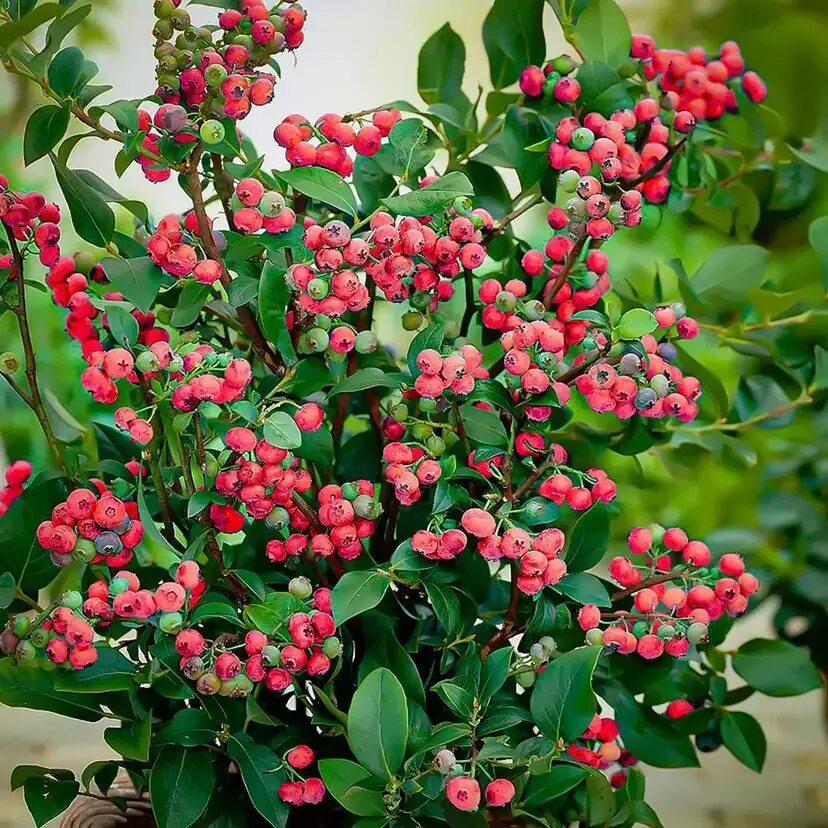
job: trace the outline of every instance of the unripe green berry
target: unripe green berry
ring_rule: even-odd
[[[321,328],[310,328],[304,336],[305,341],[311,352],[316,353],[324,352],[329,347],[330,341],[329,333]]]
[[[181,613],[177,612],[165,612],[167,613],[162,613],[159,619],[159,627],[163,632],[171,634],[177,633],[182,629],[183,621]]]
[[[224,125],[219,120],[211,119],[204,122],[200,129],[200,135],[203,142],[208,145],[214,145],[219,143],[224,140],[226,133]]]
[[[320,313],[315,316],[314,321],[314,327],[318,327],[325,331],[330,331],[333,324],[333,320],[329,315]]]
[[[589,150],[595,142],[595,135],[588,127],[580,127],[574,131],[571,137],[570,143],[572,147],[578,150],[583,151]]]
[[[436,411],[438,404],[436,400],[431,398],[422,398],[419,402],[419,407],[421,412],[428,413]]]
[[[574,71],[578,65],[574,60],[574,59],[567,55],[561,55],[553,60],[552,63],[553,69],[561,75],[567,75]]]
[[[662,625],[657,632],[658,637],[663,640],[667,641],[671,640],[676,637],[677,633],[674,627],[667,625]]]
[[[426,444],[425,444],[428,451],[435,457],[440,457],[445,453],[446,445],[443,439],[435,434],[426,439]]]
[[[60,603],[65,607],[75,610],[80,609],[83,603],[83,597],[80,592],[73,590],[68,590],[61,596]]]
[[[114,596],[129,590],[130,586],[128,581],[124,578],[116,577],[110,582],[109,589],[110,595]]]
[[[31,661],[36,657],[37,653],[36,649],[30,641],[22,641],[17,646],[16,653],[17,658],[22,661]]]
[[[462,216],[468,215],[473,210],[473,202],[468,197],[460,196],[455,199],[452,206],[456,214]]]
[[[289,513],[282,507],[276,506],[268,514],[265,519],[266,524],[273,529],[280,529],[285,527],[289,521]]]
[[[222,682],[221,686],[218,692],[221,696],[233,698],[243,698],[247,696],[252,692],[254,685],[252,681],[243,671],[231,679]]]
[[[637,621],[632,628],[632,633],[636,638],[640,638],[649,633],[650,625],[645,621]]]
[[[215,695],[220,689],[222,685],[221,679],[213,672],[203,674],[196,682],[196,689],[199,694],[208,696]]]
[[[155,354],[149,350],[145,350],[139,354],[135,361],[135,367],[138,372],[143,373],[153,373],[159,370],[159,363]]]
[[[411,429],[412,436],[419,440],[424,440],[430,437],[433,433],[433,428],[429,425],[425,423],[415,423]]]
[[[352,482],[349,482],[342,485],[341,489],[343,498],[349,501],[354,501],[359,495],[359,489],[358,485]]]
[[[311,596],[313,592],[313,587],[310,581],[305,576],[301,576],[292,579],[289,583],[288,590],[292,596],[300,600],[303,600]]]
[[[417,331],[422,323],[423,318],[422,314],[416,311],[409,311],[404,313],[402,319],[402,325],[405,331]]]
[[[259,209],[265,216],[275,217],[280,216],[286,205],[285,198],[280,192],[270,191],[265,193],[259,205]]]
[[[544,648],[538,643],[534,643],[530,648],[529,653],[533,660],[539,663],[545,661],[547,657]]]
[[[38,649],[43,649],[48,643],[51,638],[51,634],[46,630],[42,628],[34,630],[29,639],[33,645]]]
[[[539,639],[539,645],[542,647],[546,654],[547,658],[554,654],[557,650],[557,643],[551,636],[544,636]]]
[[[403,403],[399,403],[394,405],[390,412],[390,416],[398,422],[403,422],[408,416],[408,407]]]
[[[327,281],[321,278],[314,278],[307,284],[307,292],[310,297],[316,300],[324,299],[330,292],[330,287]]]
[[[517,297],[510,291],[503,290],[499,292],[495,300],[495,306],[500,310],[508,313],[514,311],[517,305]]]
[[[5,352],[0,355],[0,373],[7,375],[12,375],[20,369],[21,365],[19,358],[12,352]]]
[[[338,657],[342,651],[342,644],[340,640],[334,636],[325,639],[322,646],[322,651],[324,655],[330,659]]]
[[[380,516],[382,508],[378,501],[369,495],[359,495],[353,502],[354,513],[359,517],[368,520],[374,520]]]
[[[25,615],[19,615],[14,618],[11,627],[12,631],[19,639],[27,635],[31,627],[31,619]]]
[[[708,628],[706,624],[697,622],[690,625],[687,630],[686,635],[687,639],[691,644],[696,645],[705,641],[708,635]]]
[[[354,347],[357,353],[366,354],[376,351],[378,344],[378,340],[373,331],[366,330],[358,332],[355,338]]]
[[[515,677],[516,683],[523,688],[529,688],[533,686],[536,680],[536,675],[534,670],[528,670],[517,673]]]
[[[447,749],[442,749],[434,756],[433,765],[436,771],[443,775],[449,775],[454,769],[456,765],[456,758],[453,752]]]
[[[580,176],[576,170],[567,170],[560,174],[558,182],[559,186],[563,192],[571,193],[576,191]]]
[[[281,663],[281,651],[276,645],[266,645],[261,652],[262,662],[264,666],[269,667],[279,666]]]
[[[603,645],[603,635],[601,630],[597,628],[594,628],[587,631],[585,636],[586,642],[589,646]]]

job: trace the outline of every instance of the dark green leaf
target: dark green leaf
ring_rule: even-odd
[[[606,509],[597,506],[592,508],[579,518],[570,534],[565,558],[568,572],[573,573],[580,572],[590,569],[602,560],[607,550],[609,542],[609,519]]]
[[[171,323],[174,327],[182,328],[190,326],[198,319],[205,303],[211,295],[211,286],[194,280],[188,280],[184,284],[172,314]]]
[[[616,110],[632,107],[632,102],[627,85],[615,71],[605,63],[599,62],[586,62],[579,67],[576,77],[581,85],[581,95],[578,100],[590,111],[596,111],[608,117]]]
[[[116,753],[125,758],[143,762],[148,761],[150,743],[152,732],[152,717],[151,713],[143,719],[135,723],[127,722],[122,722],[120,727],[107,728],[104,732],[104,740]]]
[[[324,203],[355,217],[359,213],[355,195],[349,184],[337,173],[321,167],[298,167],[287,171],[279,171],[275,173],[282,181],[290,186],[295,190],[317,201]]]
[[[47,78],[50,86],[59,96],[71,96],[82,79],[85,59],[83,53],[78,47],[73,46],[64,49],[57,53],[50,63],[47,74]]]
[[[184,747],[191,747],[213,743],[216,737],[217,729],[208,715],[202,710],[194,708],[185,708],[177,712],[159,731],[156,738],[156,742],[180,745]]]
[[[561,581],[551,587],[555,591],[568,597],[581,604],[592,603],[599,607],[611,607],[611,601],[608,593],[602,581],[595,576],[587,572],[576,572],[565,576]]]
[[[581,647],[556,658],[540,676],[533,689],[530,704],[531,711],[535,722],[542,733],[554,741],[560,738],[570,741],[580,736],[588,726],[597,709],[597,701],[592,688],[592,678],[602,647]]]
[[[164,280],[163,272],[148,257],[122,259],[106,258],[100,262],[113,287],[142,312],[147,313],[152,307]]]
[[[136,688],[136,668],[121,652],[102,644],[97,646],[98,656],[96,662],[82,670],[56,673],[54,681],[55,688],[72,693],[86,693],[95,694],[120,690],[128,690]]]
[[[25,36],[49,20],[57,16],[62,10],[60,4],[53,2],[42,3],[13,22],[0,26],[0,48],[7,49],[20,38]]]
[[[726,748],[742,763],[758,773],[762,771],[767,751],[767,745],[764,733],[760,724],[753,716],[743,712],[724,711],[721,716],[720,729],[723,742]]]
[[[329,398],[344,393],[352,393],[372,388],[382,388],[397,389],[402,385],[403,375],[398,373],[387,373],[378,367],[368,367],[357,371],[337,384],[329,393]]]
[[[445,630],[447,638],[451,639],[456,633],[461,620],[459,600],[456,593],[451,587],[433,583],[425,583],[425,589],[432,607],[437,618]]]
[[[148,211],[146,205],[139,201],[127,198],[122,195],[96,174],[88,170],[76,170],[77,176],[103,197],[106,202],[118,204],[122,206],[130,212],[140,221],[146,225],[148,219]]]
[[[11,605],[15,598],[16,590],[16,578],[9,572],[5,572],[0,577],[0,609],[5,609]]]
[[[761,286],[764,280],[768,257],[767,250],[756,245],[735,245],[716,249],[708,257],[691,278],[691,284],[697,295],[706,303],[733,306],[741,305],[750,290]]]
[[[421,170],[434,158],[435,151],[427,145],[434,136],[419,119],[404,119],[395,124],[389,135],[390,144],[394,152],[394,161],[393,168],[386,170],[394,175],[403,176],[407,178]]]
[[[658,326],[655,316],[648,310],[641,308],[635,308],[623,314],[616,327],[615,332],[620,339],[625,340],[632,340],[639,339],[646,334],[652,333]]]
[[[348,715],[347,737],[352,752],[364,767],[382,779],[389,779],[397,772],[404,760],[408,734],[408,706],[403,688],[394,675],[387,669],[381,668],[374,671],[361,682],[352,700]]]
[[[304,605],[297,599],[288,593],[271,593],[264,603],[247,605],[244,609],[244,618],[256,628],[269,635],[273,635],[279,628],[283,627],[292,614],[304,611]]]
[[[466,433],[469,439],[480,443],[484,446],[497,447],[504,447],[508,445],[508,435],[505,428],[496,413],[476,407],[470,404],[466,404],[460,408],[460,413]]]
[[[459,112],[464,113],[470,109],[470,102],[461,89],[465,66],[465,47],[459,35],[447,23],[425,42],[419,52],[417,86],[422,99],[429,104],[446,103],[452,106]]]
[[[370,816],[384,813],[385,809],[381,792],[368,790],[359,783],[365,783],[372,778],[371,773],[356,763],[343,759],[324,759],[319,761],[319,772],[329,794],[351,813],[361,816]],[[365,794],[374,794],[366,797]]]
[[[591,0],[579,17],[575,29],[576,41],[581,52],[587,60],[601,61],[616,70],[629,59],[631,40],[630,26],[623,12],[613,0]]]
[[[347,572],[335,585],[331,594],[331,602],[334,619],[339,627],[352,618],[377,606],[384,596],[390,584],[390,578],[385,573],[374,570]]]
[[[828,216],[822,216],[811,223],[808,234],[809,242],[819,256],[822,263],[823,285],[828,292]]]
[[[264,266],[259,284],[258,301],[258,309],[262,330],[266,337],[275,344],[278,351],[284,360],[290,365],[297,360],[291,337],[291,333],[286,324],[286,318],[291,298],[291,293],[286,283],[285,272],[268,261]]]
[[[530,64],[541,64],[545,57],[545,44],[542,21],[544,4],[542,0],[496,0],[483,23],[483,41],[488,55],[492,85],[498,90],[517,82],[522,70]]]
[[[241,733],[230,736],[227,746],[229,756],[236,763],[253,806],[264,819],[275,828],[284,828],[287,822],[289,807],[278,796],[279,788],[286,778],[283,770],[277,770],[281,765],[281,760],[269,748],[256,743],[248,734]]]
[[[210,751],[174,745],[169,745],[162,748],[152,767],[149,784],[150,797],[154,816],[159,828],[188,828],[197,821],[206,808],[215,784],[215,773],[213,760]],[[228,746],[232,754],[232,741]]]
[[[36,666],[21,664],[16,666],[10,658],[0,660],[0,703],[13,707],[48,711],[83,721],[99,721],[104,714],[99,705],[95,703],[94,697],[70,693],[55,688],[56,674],[47,672]]]
[[[555,764],[549,772],[538,776],[532,776],[522,798],[522,805],[527,808],[542,806],[573,789],[587,776],[588,772],[585,767],[565,764]]]
[[[386,209],[398,215],[422,216],[434,213],[448,206],[458,197],[474,195],[473,187],[466,175],[458,171],[454,171],[446,174],[427,186],[414,190],[407,194],[385,198],[382,203]]]
[[[302,443],[302,434],[294,419],[287,413],[283,411],[277,411],[265,420],[263,431],[265,439],[274,446],[285,449],[297,449]]]
[[[129,312],[119,305],[111,304],[106,307],[106,314],[107,324],[114,339],[120,346],[128,348],[137,342],[139,334],[139,326],[137,321]]]
[[[68,127],[70,114],[68,108],[51,105],[46,105],[35,110],[29,118],[26,125],[23,145],[24,161],[27,166],[46,155],[58,144],[65,134]]]
[[[82,239],[98,247],[106,247],[112,239],[115,227],[115,218],[111,209],[96,191],[85,182],[73,171],[68,168],[51,152],[50,157],[55,170],[59,185],[68,205],[74,229]]]
[[[780,697],[800,695],[822,686],[819,672],[810,659],[806,650],[783,640],[754,639],[742,645],[732,659],[732,665],[737,674],[758,691],[767,695]]]
[[[26,780],[24,784],[24,796],[27,807],[33,818],[35,825],[39,828],[56,817],[68,808],[77,796],[81,786],[77,780],[55,780],[44,777],[33,777]]]

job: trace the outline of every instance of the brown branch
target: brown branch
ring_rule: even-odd
[[[653,576],[632,587],[618,591],[611,596],[612,602],[617,602],[643,589],[673,580],[683,578],[684,574],[683,570],[672,570],[672,571]]]
[[[484,661],[494,651],[502,647],[512,636],[521,632],[521,628],[517,626],[517,619],[521,596],[517,583],[517,571],[513,567],[511,582],[510,602],[501,628],[481,647],[480,658]]]
[[[499,224],[488,237],[487,242],[495,238],[503,232],[512,223],[518,218],[544,201],[542,194],[536,194],[521,206],[507,214]]]

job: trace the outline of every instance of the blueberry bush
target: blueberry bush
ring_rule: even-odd
[[[0,56],[6,71],[34,83],[48,100],[29,116],[21,151],[26,165],[49,159],[62,195],[59,204],[0,177],[0,310],[13,318],[19,338],[0,358],[0,373],[36,418],[52,460],[39,470],[20,457],[7,470],[0,517],[0,703],[111,723],[104,737],[119,758],[92,763],[79,778],[67,770],[20,765],[12,774],[38,826],[61,814],[77,797],[104,799],[120,773],[149,801],[159,828],[236,824],[388,826],[661,825],[646,799],[642,766],[686,768],[720,745],[758,772],[767,748],[761,724],[737,706],[752,694],[799,695],[822,683],[806,653],[786,641],[756,639],[729,650],[724,639],[761,586],[737,548],[711,549],[693,528],[647,522],[610,531],[634,485],[617,486],[607,469],[614,461],[689,443],[744,454],[743,433],[787,420],[822,399],[828,383],[828,352],[818,347],[776,367],[785,382],[748,382],[734,402],[715,371],[691,355],[701,331],[743,350],[754,333],[805,324],[817,309],[765,301],[766,250],[754,242],[720,246],[691,274],[672,258],[646,298],[618,273],[612,249],[625,239],[688,211],[726,210],[743,241],[755,209],[739,188],[753,172],[815,162],[813,145],[781,136],[763,84],[731,40],[715,51],[668,49],[631,29],[614,0],[495,0],[482,28],[492,87],[472,101],[463,90],[465,46],[447,24],[423,44],[417,74],[421,102],[392,101],[354,113],[288,114],[272,131],[281,168],[271,169],[243,131],[245,116],[278,94],[279,60],[325,23],[324,11],[261,0],[155,0],[155,87],[144,100],[110,100],[111,87],[95,83],[99,67],[65,39],[93,10],[92,4],[15,1],[0,13]],[[78,379],[102,415],[81,423],[39,379],[27,296],[47,291],[85,363]],[[166,216],[115,190],[103,172],[74,168],[72,150],[87,139],[117,143],[116,175],[137,164],[150,182],[178,182],[193,208]],[[566,55],[548,56],[541,19],[550,5],[570,46]],[[542,243],[520,231],[529,212],[546,214]],[[65,251],[61,226],[70,228],[97,253]],[[828,255],[828,225],[812,225],[812,246]],[[394,341],[379,341],[381,316],[398,330]]]

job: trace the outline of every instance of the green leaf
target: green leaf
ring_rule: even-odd
[[[560,515],[560,507],[556,504],[544,497],[538,496],[528,500],[521,511],[521,522],[529,527],[543,526],[544,527],[551,525]],[[475,457],[479,459],[476,452]]]
[[[297,449],[302,443],[302,434],[294,419],[287,413],[283,411],[278,411],[268,417],[264,424],[263,431],[265,439],[274,446],[285,449]]]
[[[87,428],[74,417],[57,397],[51,389],[46,389],[44,393],[44,399],[47,415],[58,440],[67,444],[72,443],[84,437],[87,433]]]
[[[629,58],[631,39],[630,26],[624,13],[613,0],[590,0],[586,8],[579,17],[575,29],[576,41],[580,51],[587,60],[601,61],[614,69],[619,69]]]
[[[45,777],[33,777],[26,780],[23,786],[26,805],[33,818],[35,825],[39,828],[56,817],[68,808],[79,793],[80,785],[77,780],[55,780]]]
[[[641,308],[635,308],[623,314],[618,323],[615,332],[620,339],[625,340],[632,340],[639,339],[646,334],[650,333],[657,328],[658,324],[654,315],[648,310]]]
[[[573,573],[580,572],[590,569],[602,560],[607,550],[609,543],[609,519],[606,509],[599,506],[592,508],[579,518],[569,536],[569,542],[565,558],[568,572]]]
[[[162,748],[150,771],[149,790],[153,813],[159,828],[187,828],[196,823],[206,808],[215,784],[215,771],[212,755],[206,750],[187,748],[176,745],[169,745]]]
[[[92,9],[91,4],[80,4],[76,3],[50,24],[47,30],[44,49],[29,61],[29,67],[33,73],[39,76],[44,75],[51,59],[59,49],[67,35],[86,18]]]
[[[238,626],[242,623],[237,611],[236,606],[223,595],[217,592],[209,592],[201,598],[189,616],[189,625],[194,625],[202,621],[212,619],[220,619]]]
[[[408,699],[425,708],[425,693],[422,680],[411,656],[400,641],[391,619],[380,611],[368,613],[363,622],[371,632],[366,642],[366,650],[359,667],[359,678],[362,679],[379,667],[386,667],[399,679]]]
[[[506,447],[508,443],[508,435],[502,422],[495,412],[482,409],[470,404],[465,404],[460,409],[460,415],[468,438],[485,446],[494,447]]]
[[[491,653],[482,665],[479,689],[477,695],[483,705],[487,705],[498,691],[502,688],[508,677],[513,651],[511,647],[505,647]]]
[[[256,743],[248,734],[241,733],[231,735],[227,745],[229,757],[236,763],[253,806],[264,819],[275,828],[284,828],[287,822],[289,807],[278,796],[279,788],[286,779],[284,771],[276,769],[281,766],[281,760],[269,748]]]
[[[592,603],[599,607],[610,607],[612,602],[602,581],[590,573],[586,572],[577,572],[566,575],[560,582],[550,587],[555,591],[568,597],[581,604]]]
[[[581,85],[581,95],[578,101],[589,111],[596,111],[608,117],[617,109],[632,108],[632,100],[627,85],[615,71],[605,63],[591,61],[581,65],[577,71],[577,79]]]
[[[54,685],[56,689],[72,693],[86,693],[95,694],[123,690],[130,690],[136,688],[136,668],[121,652],[110,647],[101,644],[97,645],[98,657],[95,663],[79,671],[60,672],[55,675]]]
[[[154,543],[153,558],[155,564],[167,568],[180,561],[180,556],[160,532],[147,505],[144,493],[143,483],[139,482],[137,500],[140,519],[144,527],[145,533],[145,542],[148,538]]]
[[[47,155],[58,144],[65,134],[68,127],[70,115],[68,108],[51,105],[46,105],[35,110],[28,119],[25,130],[23,149],[24,153],[24,161],[26,166]]]
[[[59,185],[68,205],[74,229],[81,238],[97,247],[106,247],[112,239],[115,227],[115,218],[111,209],[96,191],[71,170],[51,152],[50,157],[53,164]]]
[[[808,236],[811,245],[819,256],[822,263],[823,285],[828,292],[828,216],[822,216],[812,222],[809,227]]]
[[[100,262],[114,289],[120,293],[139,310],[144,314],[150,311],[164,281],[164,273],[147,257],[125,259],[105,258]]]
[[[88,170],[77,170],[76,175],[102,196],[106,202],[118,204],[122,206],[134,215],[138,220],[144,224],[148,223],[148,209],[143,202],[125,197],[113,188],[95,173]]]
[[[273,635],[278,629],[282,627],[293,614],[304,611],[304,605],[289,593],[271,593],[264,602],[259,604],[248,604],[243,610],[245,619],[257,629],[269,635]]]
[[[150,743],[152,732],[152,717],[151,713],[137,723],[122,722],[120,727],[107,728],[104,732],[104,740],[114,751],[125,758],[143,762],[148,761]]]
[[[724,745],[737,759],[749,768],[757,772],[761,772],[766,758],[767,746],[765,735],[759,722],[752,716],[743,712],[726,711],[722,713],[720,726],[721,734]]]
[[[530,707],[535,722],[542,733],[554,741],[560,738],[570,741],[578,737],[585,731],[597,708],[597,700],[592,688],[592,679],[602,647],[582,647],[564,654],[552,661],[538,679],[532,692]]]
[[[13,575],[9,572],[5,572],[0,577],[0,609],[5,609],[13,603],[16,593],[16,581]]]
[[[423,100],[429,104],[446,103],[452,106],[461,113],[467,113],[472,105],[461,89],[465,68],[465,47],[459,35],[447,23],[423,44],[419,53],[418,62],[417,88]]]
[[[11,791],[15,791],[22,787],[27,780],[35,778],[50,777],[55,780],[63,781],[75,779],[75,773],[69,769],[57,768],[49,768],[37,765],[17,765],[12,771],[10,775],[9,785]]]
[[[446,174],[428,186],[416,189],[406,194],[382,199],[382,203],[386,209],[398,215],[421,216],[433,214],[448,206],[458,197],[474,195],[473,187],[465,174],[458,171],[454,171]]]
[[[699,763],[695,750],[688,736],[677,731],[670,721],[645,705],[638,703],[627,688],[616,682],[601,686],[600,695],[615,709],[615,716],[625,747],[643,762],[654,767],[669,768],[698,767]]]
[[[335,585],[331,594],[331,600],[333,616],[338,626],[362,613],[372,609],[380,603],[390,585],[390,579],[387,574],[374,570],[347,572]]]
[[[810,659],[806,650],[783,640],[754,639],[743,644],[732,658],[732,666],[736,673],[759,692],[766,695],[782,697],[799,695],[821,687],[822,683],[818,670]]]
[[[465,721],[469,719],[472,714],[474,699],[471,691],[450,680],[447,680],[434,685],[431,689],[436,692],[449,709],[459,718]]]
[[[318,764],[320,776],[331,796],[350,812],[360,816],[371,816],[385,811],[381,793],[377,791],[367,791],[376,795],[379,801],[380,812],[376,810],[377,803],[370,798],[355,795],[360,791],[367,790],[359,785],[372,778],[371,773],[356,763],[343,759],[322,759]]]
[[[15,665],[10,658],[0,660],[0,703],[12,707],[47,711],[79,720],[91,722],[100,720],[104,714],[94,698],[66,692],[55,687],[56,674],[47,672],[36,666],[23,664]]]
[[[216,737],[217,729],[207,713],[202,710],[194,708],[186,708],[179,711],[161,727],[156,737],[156,742],[160,744],[174,744],[186,747],[191,747],[213,743]]]
[[[61,13],[62,9],[60,4],[53,2],[41,4],[13,22],[0,26],[0,48],[7,49],[20,38],[27,35],[49,20]]]
[[[327,395],[331,397],[344,393],[352,393],[373,388],[399,389],[403,380],[403,375],[399,373],[387,373],[378,367],[367,367],[359,370],[339,383]]]
[[[354,193],[349,184],[338,174],[333,171],[320,167],[299,167],[286,171],[277,171],[273,174],[297,191],[313,199],[334,207],[354,217],[358,215],[358,207]]]
[[[120,346],[128,348],[137,342],[139,334],[139,326],[137,321],[129,312],[119,305],[111,304],[106,307],[106,317],[108,326],[113,337]]]
[[[302,444],[295,452],[297,456],[310,461],[315,464],[318,469],[332,467],[334,462],[334,447],[332,434],[327,428],[321,427],[315,431],[302,431]]]
[[[543,0],[496,0],[483,23],[483,40],[489,60],[491,81],[495,89],[501,89],[517,82],[523,69],[530,64],[542,64],[546,50],[542,21],[544,5]]]
[[[711,399],[719,416],[724,418],[730,410],[730,401],[728,392],[718,374],[693,357],[689,352],[687,346],[676,346],[680,357],[678,362],[685,374],[693,376],[700,380],[705,395]]]
[[[430,603],[438,620],[445,630],[447,638],[451,639],[456,633],[461,622],[460,603],[456,592],[449,586],[433,583],[424,583],[425,589]]]
[[[375,775],[387,780],[394,776],[404,761],[408,734],[408,706],[403,688],[392,672],[384,668],[379,668],[366,677],[360,684],[352,700],[348,714],[347,737],[352,752],[363,766]]]
[[[750,290],[760,287],[764,280],[769,253],[763,248],[756,245],[734,245],[715,249],[690,279],[692,287],[700,299],[709,304],[719,304],[729,306],[737,306],[742,304]]]
[[[47,78],[52,89],[59,95],[68,97],[74,92],[81,79],[85,60],[82,50],[75,46],[64,49],[57,53],[48,67]]]
[[[408,177],[421,170],[434,159],[435,151],[427,145],[429,140],[435,137],[424,125],[420,120],[408,118],[396,123],[389,134],[389,140],[394,152],[394,164],[388,171],[395,175]]]
[[[808,389],[814,391],[828,389],[828,351],[819,345],[815,345],[814,350],[814,374]]]
[[[139,126],[138,110],[139,106],[139,102],[130,100],[119,100],[110,104],[102,105],[99,108],[113,117],[113,118],[119,126],[131,132],[138,132]]]
[[[417,334],[412,341],[407,352],[407,364],[412,376],[417,377],[421,373],[417,365],[417,358],[423,350],[432,349],[439,351],[445,338],[445,326],[441,323],[429,325]]]
[[[542,806],[573,789],[583,781],[589,773],[585,767],[565,764],[558,764],[553,766],[549,772],[538,776],[531,776],[522,799],[522,805],[527,808]]]
[[[235,277],[227,289],[228,301],[233,308],[237,308],[246,305],[256,298],[259,290],[259,284],[258,280],[249,276],[241,275]]]
[[[211,285],[203,284],[194,280],[188,280],[184,284],[173,312],[171,321],[172,327],[183,328],[189,326],[197,320],[204,306],[211,294]]]
[[[290,333],[285,321],[291,299],[291,292],[287,285],[284,271],[268,260],[264,265],[259,285],[257,304],[262,330],[266,337],[275,344],[278,351],[287,364],[292,364],[297,360]]]
[[[65,499],[67,491],[63,479],[38,476],[10,506],[0,523],[0,570],[10,574],[25,593],[34,593],[52,581],[56,573],[48,551],[42,549],[35,536],[37,527],[58,503]]]

